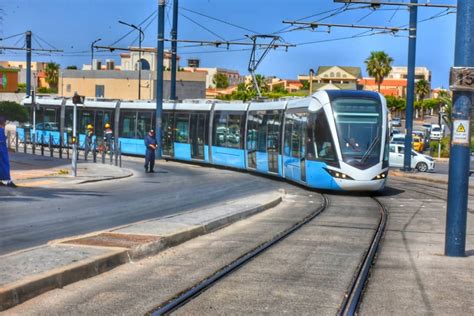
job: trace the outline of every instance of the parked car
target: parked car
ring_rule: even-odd
[[[412,142],[412,147],[415,151],[419,152],[423,152],[424,148],[424,142],[423,138],[420,137],[416,135],[413,135]]]
[[[393,137],[395,135],[401,134],[401,131],[400,130],[396,128],[392,128],[391,131],[390,136]]]
[[[431,130],[430,135],[430,139],[433,140],[440,140],[442,137],[442,130],[440,126],[436,124],[433,124]]]
[[[430,156],[421,154],[413,150],[412,149],[411,168],[416,169],[421,172],[426,172],[434,170],[435,164],[434,159]],[[405,151],[404,149],[404,145],[400,144],[396,144],[390,143],[389,163],[390,167],[396,167],[401,168],[404,164],[404,155]]]
[[[405,134],[395,134],[397,135],[393,135],[391,139],[391,143],[404,144],[405,140]]]
[[[394,127],[401,127],[401,118],[395,117],[397,118],[393,118],[391,122],[391,126]]]
[[[422,126],[423,130],[424,129],[429,133],[431,132],[432,124],[430,123],[424,123]]]

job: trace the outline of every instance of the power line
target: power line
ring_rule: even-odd
[[[114,46],[115,45],[121,41],[135,31],[134,29],[133,29],[126,33],[121,37],[112,43],[111,42],[110,46]],[[150,15],[137,25],[139,26],[143,25],[147,21],[154,15],[157,13],[157,10],[154,10]]]
[[[14,35],[11,35],[6,37],[0,38],[0,42],[1,41],[7,40],[18,36],[22,36],[26,33],[24,32],[20,33]]]
[[[349,28],[367,29],[374,30],[383,30],[392,32],[405,31],[409,31],[409,29],[407,28],[392,27],[376,26],[363,25],[345,24],[332,24],[328,23],[310,22],[287,21],[282,21],[282,23],[293,25],[300,25],[305,26],[300,28],[300,29],[309,28],[313,29],[322,26],[330,28],[332,27]]]
[[[179,14],[193,23],[197,25],[208,32],[212,34],[220,39],[224,41],[226,41],[226,39],[206,27],[199,23],[187,16],[181,13]]]

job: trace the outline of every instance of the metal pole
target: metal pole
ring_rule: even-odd
[[[138,72],[138,100],[142,99],[141,98],[141,70],[142,66],[141,55],[142,39],[142,35],[143,33],[141,27],[138,28],[139,34],[139,53]]]
[[[417,25],[417,14],[418,6],[410,6],[410,20],[409,42],[408,63],[407,86],[407,94],[406,117],[405,129],[406,133],[405,138],[405,143],[404,164],[403,171],[411,171],[411,159],[412,141],[413,119],[414,92],[415,84],[416,49]],[[411,0],[411,4],[417,4],[419,0]]]
[[[94,50],[94,46],[97,42],[101,41],[101,38],[99,38],[97,39],[91,43],[91,70],[94,70],[93,62],[94,60],[94,53],[93,48]]]
[[[471,109],[473,101],[473,92],[461,91],[454,91],[453,96],[453,105],[452,114],[453,126],[451,136],[451,144],[449,168],[449,177],[445,244],[445,255],[456,257],[460,257],[465,256],[466,240],[466,229],[468,197],[470,154],[470,130]],[[458,0],[457,15],[455,56],[454,67],[474,67],[474,25],[473,21],[474,17],[474,2],[471,0]],[[467,139],[464,141],[457,141],[454,136],[460,128],[462,124]]]
[[[177,100],[176,93],[176,88],[177,66],[177,44],[178,20],[178,0],[173,0],[173,22],[171,35],[172,37],[171,49],[172,53],[171,66],[171,83],[170,100]]]
[[[312,94],[313,88],[313,79],[314,71],[315,70],[311,69],[309,71],[309,96],[313,95]]]
[[[166,2],[166,0],[159,0],[158,28],[157,58],[156,83],[156,120],[155,125],[156,137],[158,148],[156,159],[161,159],[162,131],[162,118],[163,96],[163,70],[164,48],[164,34],[165,28],[164,17]]]
[[[32,32],[27,30],[26,35],[26,49],[27,47],[26,53],[27,51],[26,58],[26,92],[27,96],[30,96],[31,88],[31,69],[32,49]]]
[[[72,156],[72,168],[73,176],[76,177],[77,175],[77,140],[76,136],[77,116],[77,104],[74,103],[73,112],[73,132],[72,130],[73,136],[73,142],[72,147],[73,151]]]

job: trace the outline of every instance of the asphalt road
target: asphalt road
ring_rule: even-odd
[[[144,174],[141,159],[134,161],[124,162],[124,167],[133,169],[135,174],[132,178],[79,185],[69,188],[0,188],[0,254],[5,254],[10,252],[43,244],[51,240],[92,232],[152,218],[156,218],[248,195],[250,192],[255,193],[273,190],[278,184],[278,182],[249,174],[213,168],[169,162],[159,163],[158,174]]]

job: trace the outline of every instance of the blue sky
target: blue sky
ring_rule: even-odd
[[[32,43],[35,48],[52,46],[64,50],[64,54],[35,54],[33,59],[37,61],[56,61],[63,67],[90,63],[90,43],[97,38],[102,38],[101,44],[110,45],[129,31],[126,26],[119,24],[118,19],[138,25],[157,9],[157,0],[0,0],[1,17],[0,26],[0,38],[31,30],[38,38]],[[279,31],[285,27],[281,20],[296,20],[343,6],[330,0],[180,0],[179,38],[199,40],[236,40],[255,33],[267,34]],[[326,65],[360,66],[365,74],[364,60],[373,50],[385,50],[394,60],[394,66],[406,66],[408,41],[407,34],[402,31],[395,36],[383,34],[339,40],[337,39],[360,34],[363,30],[333,28],[329,34],[326,27],[314,32],[303,30],[278,34],[287,42],[295,44],[314,42],[285,50],[271,51],[261,64],[257,72],[266,75],[274,75],[284,78],[295,78],[299,74],[306,74],[310,68]],[[454,61],[455,14],[444,15],[444,9],[419,8],[419,21],[439,14],[443,16],[420,23],[418,29],[417,66],[426,66],[433,71],[433,87],[448,86],[448,72]],[[309,18],[303,21],[316,21],[325,18],[322,22],[367,25],[406,26],[409,16],[406,8],[387,6],[382,10],[374,11],[368,8],[347,10],[336,15],[327,17],[331,12]],[[181,47],[190,45],[182,44],[177,53],[182,57],[181,65],[185,66],[187,58],[200,58],[202,67],[221,67],[239,70],[241,74],[246,74],[250,52],[244,47],[219,48],[209,47]],[[145,34],[144,46],[156,46],[157,23],[155,15],[141,26],[145,27],[150,22]],[[21,52],[4,51],[0,60],[23,60],[25,54]],[[137,33],[132,33],[115,46],[137,45]],[[22,46],[24,41],[17,37],[0,42],[4,46]],[[171,0],[165,20],[167,38],[171,28]],[[189,10],[204,14],[242,27],[246,30],[204,17]],[[430,0],[433,4],[456,4],[456,0]],[[118,53],[95,53],[102,58],[118,58]],[[423,3],[428,1],[418,0]]]

